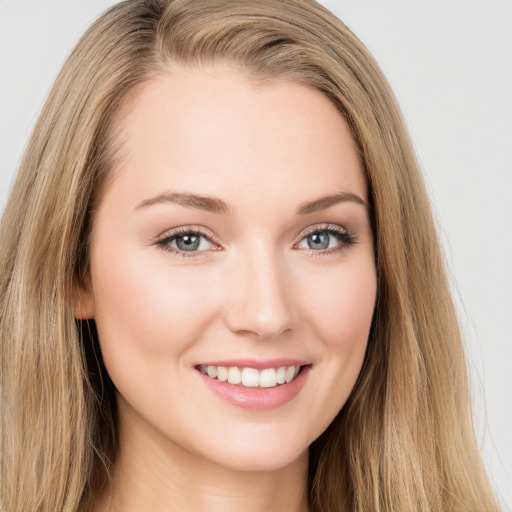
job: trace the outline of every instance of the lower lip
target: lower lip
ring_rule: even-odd
[[[300,391],[304,385],[310,369],[309,365],[302,368],[300,373],[290,382],[270,388],[256,388],[244,387],[213,379],[198,371],[198,375],[202,378],[206,385],[216,394],[230,403],[242,408],[254,410],[268,410],[280,407],[293,399]]]

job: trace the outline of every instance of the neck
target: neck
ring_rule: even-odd
[[[307,482],[308,472],[308,451],[285,467],[271,470],[243,470],[222,466],[183,448],[168,440],[148,433],[144,427],[125,429],[121,421],[120,436],[120,452],[115,466],[111,487],[99,506],[98,511],[107,512],[151,510],[155,512],[186,512],[204,510],[211,512],[233,512],[241,510],[245,512],[308,512]]]

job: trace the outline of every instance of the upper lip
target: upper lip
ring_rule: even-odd
[[[206,361],[202,361],[196,365],[231,367],[262,369],[271,368],[277,368],[285,366],[303,366],[311,364],[311,361],[292,358],[280,358],[278,359],[261,360],[247,359],[238,359]]]

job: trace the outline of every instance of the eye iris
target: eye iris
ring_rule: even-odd
[[[176,244],[179,249],[185,251],[193,251],[198,249],[200,244],[200,236],[195,234],[188,234],[179,236],[176,240]]]
[[[329,234],[325,232],[319,232],[311,234],[307,238],[307,242],[310,249],[314,249],[321,250],[327,249],[329,246]]]

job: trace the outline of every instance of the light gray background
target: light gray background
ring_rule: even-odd
[[[423,167],[444,243],[455,295],[467,344],[474,390],[475,419],[479,438],[492,481],[504,504],[512,509],[512,115],[512,1],[508,0],[385,0],[323,0],[324,4],[344,20],[372,51],[391,83],[401,104]],[[66,56],[89,23],[115,0],[0,0],[0,212],[4,209],[7,196],[19,159],[49,88]]]

